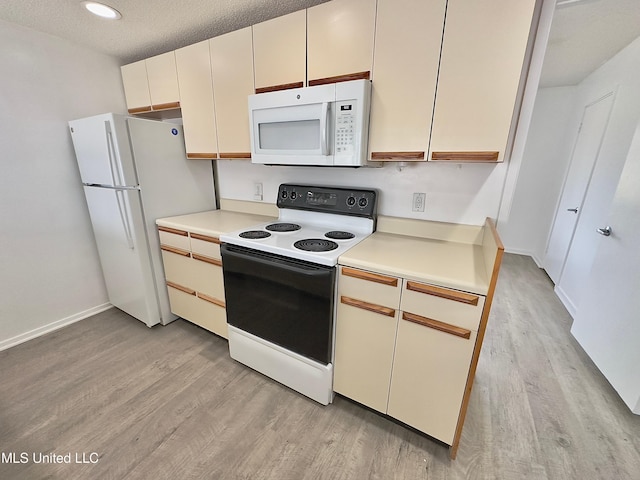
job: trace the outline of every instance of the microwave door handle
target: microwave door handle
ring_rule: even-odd
[[[329,155],[328,136],[328,126],[329,106],[329,102],[322,102],[322,108],[320,120],[321,139],[320,137],[321,153],[323,155]]]

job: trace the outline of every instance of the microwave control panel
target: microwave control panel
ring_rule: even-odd
[[[354,100],[336,102],[335,107],[336,114],[335,133],[335,155],[353,155],[356,149],[354,131],[356,127],[356,118],[357,106]]]

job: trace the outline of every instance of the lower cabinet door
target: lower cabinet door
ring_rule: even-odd
[[[421,431],[452,446],[476,338],[476,331],[466,331],[468,338],[464,338],[456,327],[452,327],[452,333],[404,319],[402,312],[398,327],[387,414]],[[440,322],[435,322],[437,327],[447,327]],[[409,314],[410,317],[419,317]]]
[[[168,289],[171,311],[182,318],[191,322],[224,338],[228,338],[226,315],[226,310],[222,306],[207,300],[197,297],[196,292],[187,288],[178,288],[168,285]]]
[[[341,297],[337,310],[334,370],[334,391],[383,413],[386,412],[393,357],[398,311],[390,308],[378,307],[383,313],[379,313],[361,308],[372,305],[362,301],[355,301],[360,307],[350,305],[343,301],[350,302],[354,299]]]

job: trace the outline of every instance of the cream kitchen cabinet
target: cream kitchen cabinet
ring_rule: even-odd
[[[375,24],[376,20],[376,0],[334,0],[307,9],[307,65],[309,86],[336,81],[336,77],[343,79],[369,78],[372,68]]]
[[[254,76],[252,30],[250,26],[227,34],[216,37],[210,40],[210,55],[214,89],[219,157],[224,159],[251,158],[249,123],[247,103],[247,96],[254,93]]]
[[[342,266],[339,273],[334,376],[334,390],[365,405],[399,420],[448,444],[453,445],[476,339],[484,304],[483,296]]]
[[[178,81],[181,94],[181,105],[186,153],[187,158],[194,159],[218,159],[218,150],[216,130],[216,114],[214,104],[214,97],[210,55],[209,41],[204,41],[175,50]]]
[[[456,456],[501,262],[503,248],[492,221],[488,218],[484,226],[458,225],[379,216],[377,231],[341,256],[339,262],[334,368],[334,391],[415,428],[449,445],[452,459]]]
[[[536,0],[479,0],[472,2],[464,0],[448,0],[430,146],[429,160],[472,161],[499,162],[505,160],[512,122],[516,111],[519,86]]]
[[[374,273],[347,267],[339,267],[338,287],[335,355],[334,368],[334,390],[382,413],[386,413],[394,350],[399,308],[402,280],[396,277]]]
[[[290,14],[272,19],[252,26],[256,93],[285,88],[303,87],[306,83],[306,11],[302,10]]]
[[[425,1],[405,0],[378,0],[373,69],[373,83],[369,140],[370,159],[376,161],[424,161],[428,151],[433,107],[435,96],[446,0]]]
[[[177,75],[175,53],[172,51],[134,63],[122,66],[121,71],[124,87],[126,101],[129,113],[135,114],[176,109],[180,107],[180,94]]]
[[[171,309],[173,313],[227,339],[227,329],[222,264],[218,238],[166,227],[159,225],[158,230]]]

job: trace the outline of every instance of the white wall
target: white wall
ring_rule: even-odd
[[[590,75],[577,86],[565,91],[566,99],[561,89],[540,90],[534,109],[536,127],[530,130],[509,218],[499,224],[499,230],[508,251],[532,255],[539,264],[543,261],[548,237],[559,198],[584,107],[609,92],[617,90],[616,98],[599,155],[611,164],[609,174],[617,178],[621,172],[640,113],[640,40],[638,38]],[[541,156],[546,150],[555,151],[554,158]],[[612,199],[614,191],[603,192],[603,198]],[[562,120],[557,115],[564,116],[567,123],[563,127]],[[551,130],[553,125],[562,131]]]
[[[570,160],[572,141],[575,137],[577,126],[572,120],[574,116],[577,91],[577,86],[540,89],[537,95],[519,174],[511,207],[509,218],[502,220],[499,225],[500,234],[506,249],[511,252],[531,255],[539,266],[544,256],[547,237],[555,213],[557,201],[563,185],[563,180]]]
[[[220,160],[218,164],[220,197],[244,200],[253,200],[253,182],[263,182],[264,201],[275,203],[278,184],[285,182],[296,182],[312,184],[378,188],[380,192],[378,214],[481,225],[487,216],[496,217],[506,170],[506,164],[472,164],[458,165],[434,163],[421,163],[399,168],[394,164],[388,164],[380,168],[357,168],[298,167],[254,165],[247,161]],[[413,192],[426,192],[426,207],[423,213],[412,212]]]
[[[0,176],[0,293],[0,350],[35,335],[77,319],[107,303],[107,297],[78,171],[67,126],[67,120],[110,111],[126,112],[118,62],[113,58],[95,53],[52,36],[0,21],[0,63],[2,67],[0,78],[0,114],[2,118],[0,133],[2,172]]]

